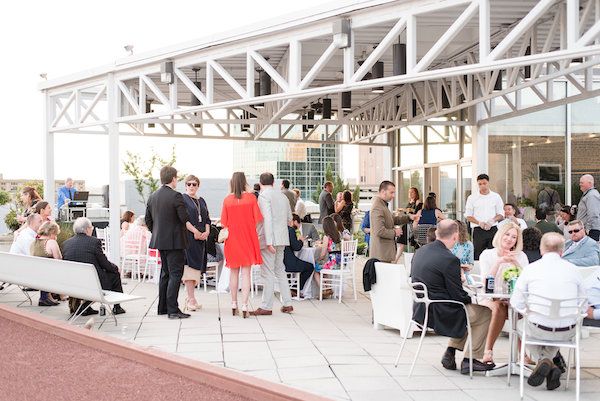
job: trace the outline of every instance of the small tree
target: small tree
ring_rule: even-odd
[[[146,194],[151,194],[159,188],[160,184],[159,179],[156,178],[158,170],[166,165],[173,166],[176,161],[176,157],[175,146],[173,146],[171,152],[170,159],[164,159],[152,148],[152,154],[149,160],[144,160],[141,154],[127,151],[127,160],[123,162],[124,171],[133,178],[135,187],[140,197],[143,204],[147,204],[147,198]]]
[[[2,206],[10,202],[11,201],[11,197],[10,193],[0,190],[0,206]]]
[[[342,192],[346,190],[350,190],[349,184],[344,182],[342,178],[338,174],[334,175],[330,164],[327,164],[325,172],[325,182],[329,181],[333,183],[333,187],[332,196],[335,198],[339,192]],[[316,191],[312,193],[312,198],[315,203],[318,203],[323,183],[322,183],[317,186]],[[357,185],[353,194],[353,201],[357,206],[360,194],[360,189]]]

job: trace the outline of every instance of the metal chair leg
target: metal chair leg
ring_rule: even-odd
[[[414,321],[410,320],[406,331],[404,337],[399,351],[396,358],[394,366],[397,368],[399,361],[401,355],[405,345],[408,337],[408,333],[409,333],[412,327],[413,322]]]

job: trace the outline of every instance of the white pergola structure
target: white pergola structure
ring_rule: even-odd
[[[592,86],[593,70],[600,57],[600,0],[369,0],[343,2],[272,21],[263,25],[116,61],[110,65],[39,84],[45,100],[45,196],[49,200],[54,193],[54,133],[101,133],[109,136],[110,225],[114,239],[119,237],[119,135],[347,144],[368,144],[372,146],[394,146],[400,126],[426,124],[435,117],[449,117],[439,124],[473,126],[474,162],[475,172],[487,169],[487,123],[597,96],[600,90]],[[564,96],[553,96],[553,81],[568,80],[577,90]],[[536,104],[520,102],[523,90],[533,91],[539,100]],[[323,116],[323,101],[332,103],[332,114]],[[499,101],[507,106],[500,115],[493,106]],[[267,90],[256,83],[261,76],[267,83]],[[118,244],[114,245],[112,258],[118,260]]]

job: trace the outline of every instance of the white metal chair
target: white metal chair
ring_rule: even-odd
[[[571,369],[571,356],[574,350],[576,377],[576,401],[579,401],[580,391],[580,342],[582,321],[585,315],[583,312],[588,300],[584,298],[558,299],[548,298],[540,295],[526,294],[526,306],[524,311],[519,311],[523,316],[523,328],[518,334],[521,338],[520,373],[520,396],[523,400],[524,392],[524,364],[525,350],[527,345],[551,346],[565,348],[569,348],[569,352],[567,362],[567,378],[565,391],[568,387]],[[528,330],[528,325],[530,317],[538,315],[549,319],[564,320],[575,319],[575,336],[570,340],[558,341],[537,339],[532,337]]]
[[[147,240],[145,241],[142,237],[142,230],[137,230],[132,232],[128,232],[126,236],[122,238],[121,272],[121,278],[124,278],[126,271],[131,271],[131,276],[133,280],[137,275],[138,281],[141,281],[142,276],[141,271],[141,266],[144,265],[145,270],[147,266],[145,259],[147,252]]]
[[[149,277],[148,281],[153,283],[158,284],[159,282],[161,271],[161,261],[160,254],[158,250],[147,247],[145,261],[144,274]]]
[[[96,237],[101,240],[102,249],[105,255],[108,257],[110,253],[110,232],[109,227],[104,228],[106,229],[96,228]]]
[[[294,272],[286,272],[290,289],[295,289],[297,294],[294,298],[298,300],[300,299],[300,295],[301,290],[300,285],[300,273]]]
[[[407,284],[412,293],[414,303],[419,303],[424,304],[425,312],[423,324],[418,323],[413,319],[410,320],[403,340],[395,362],[397,368],[400,357],[405,345],[408,335],[411,331],[413,324],[421,330],[421,333],[417,349],[409,373],[408,377],[411,376],[422,346],[423,340],[427,331],[430,305],[443,303],[459,305],[463,308],[466,316],[467,341],[469,357],[469,370],[470,378],[473,377],[472,335],[470,322],[468,312],[465,304],[458,301],[450,300],[433,300],[429,298],[427,287],[424,283],[416,282],[412,282],[409,276]]]
[[[358,241],[356,240],[349,241],[341,241],[341,261],[339,269],[322,269],[320,272],[320,292],[319,299],[322,301],[323,290],[328,288],[334,290],[339,289],[339,298],[338,302],[341,303],[345,280],[351,279],[354,296],[354,299],[357,300],[355,270],[356,253]]]
[[[217,283],[219,276],[219,262],[209,262],[208,261],[206,270],[202,275],[204,291],[207,292],[207,286],[208,280],[214,279],[215,287],[216,289],[217,285],[216,283]]]

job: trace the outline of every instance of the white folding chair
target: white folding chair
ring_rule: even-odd
[[[356,255],[358,240],[353,240],[349,241],[341,241],[341,261],[339,269],[322,269],[320,272],[320,293],[319,298],[322,302],[323,289],[330,289],[334,290],[339,289],[339,301],[341,304],[345,280],[352,280],[352,286],[355,300],[357,300],[355,270]]]
[[[419,303],[424,304],[425,312],[423,324],[419,323],[412,318],[409,322],[402,343],[395,362],[395,367],[397,367],[409,333],[411,333],[412,326],[413,324],[421,330],[421,334],[418,345],[409,373],[408,377],[411,376],[422,346],[423,340],[427,331],[430,305],[443,303],[450,304],[460,305],[464,310],[466,317],[467,340],[469,357],[469,374],[471,379],[473,375],[472,338],[471,327],[468,312],[465,304],[458,301],[450,300],[433,300],[429,298],[427,287],[424,283],[416,282],[412,283],[410,276],[407,282],[408,287],[412,292],[414,303]]]
[[[147,241],[143,241],[141,230],[137,230],[126,233],[129,234],[122,238],[121,272],[121,278],[124,278],[126,271],[131,271],[131,276],[133,280],[137,274],[138,281],[141,281],[141,269],[142,263],[147,269],[147,265],[145,259],[147,252]]]
[[[109,239],[110,233],[109,227],[104,228],[106,229],[96,228],[96,237],[101,240],[102,249],[104,254],[108,257],[110,253],[110,243]]]
[[[219,276],[219,262],[209,262],[208,261],[206,270],[202,275],[204,291],[207,292],[207,286],[208,280],[214,279],[215,287],[216,288],[217,287],[217,283]]]
[[[290,289],[295,289],[297,294],[294,298],[298,300],[300,299],[300,290],[301,292],[300,283],[300,273],[296,272],[286,272]]]
[[[146,252],[144,274],[150,277],[147,281],[157,284],[159,283],[161,271],[161,261],[160,254],[158,250],[147,247]]]
[[[571,369],[571,356],[574,351],[576,378],[576,401],[579,401],[580,391],[580,342],[582,321],[585,316],[583,312],[588,300],[584,298],[558,299],[553,299],[539,295],[525,294],[526,298],[525,302],[526,306],[524,311],[519,311],[523,316],[523,330],[517,333],[521,338],[520,373],[520,396],[523,400],[524,392],[524,365],[525,350],[527,345],[550,346],[564,348],[568,348],[569,352],[567,362],[567,378],[565,391],[568,388]],[[575,334],[571,340],[558,341],[537,339],[531,336],[528,325],[532,316],[542,316],[551,320],[571,320],[575,321]]]

